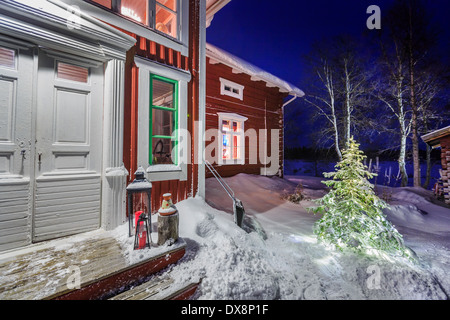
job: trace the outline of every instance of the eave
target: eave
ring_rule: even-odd
[[[444,137],[450,136],[450,125],[446,127],[442,128],[429,133],[421,136],[422,140],[426,143],[434,148],[438,148],[440,145],[440,140]]]
[[[206,28],[210,26],[211,22],[213,19],[215,14],[231,1],[232,0],[206,0]]]

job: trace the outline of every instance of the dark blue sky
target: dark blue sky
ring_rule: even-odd
[[[294,0],[282,1],[262,0],[233,0],[216,14],[211,25],[207,30],[207,42],[225,50],[297,86],[302,89],[302,79],[304,69],[302,57],[309,53],[312,43],[325,37],[331,37],[341,34],[349,34],[360,35],[367,29],[366,22],[369,16],[366,12],[369,5],[379,5],[382,14],[394,0]],[[442,47],[449,48],[450,30],[449,20],[450,14],[450,0],[425,0],[431,11],[435,13],[436,19],[440,21],[443,33]],[[290,108],[296,108],[295,104]]]
[[[302,74],[302,56],[308,53],[313,42],[324,37],[331,37],[338,34],[347,33],[358,35],[367,30],[366,21],[369,16],[366,12],[369,5],[378,5],[383,13],[394,0],[292,0],[275,2],[271,0],[233,0],[215,15],[211,25],[207,30],[207,42],[217,46],[248,61],[265,70],[293,84],[298,85]],[[450,0],[427,0],[427,4],[436,14],[436,18],[443,22],[443,30],[447,36],[447,43],[450,36],[450,27],[448,21],[450,17]]]

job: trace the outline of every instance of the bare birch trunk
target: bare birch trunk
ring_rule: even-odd
[[[415,91],[414,61],[413,52],[413,41],[412,18],[412,9],[413,8],[409,7],[409,64],[410,86],[410,100],[412,112],[412,122],[411,120],[412,132],[413,166],[414,175],[413,179],[415,187],[421,186],[420,167],[419,151],[418,128],[418,110],[416,102]]]

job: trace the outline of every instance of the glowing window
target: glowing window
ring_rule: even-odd
[[[168,35],[174,38],[178,38],[179,34],[179,6],[180,0],[86,0],[92,2],[93,2],[122,15],[123,16],[136,22],[152,28],[158,31]]]
[[[155,10],[156,10],[155,25],[156,30],[160,31],[173,37],[177,39],[177,25],[178,27],[177,19],[177,15],[176,0],[157,0]]]
[[[111,9],[112,7],[112,0],[91,0],[91,1],[99,4],[107,8]]]
[[[248,118],[232,113],[218,113],[219,118],[220,142],[220,152],[221,156],[218,163],[225,164],[245,164],[245,146],[244,123]]]
[[[120,5],[120,12],[122,15],[144,24],[148,24],[147,18],[149,9],[148,6],[148,1],[146,0],[121,0]]]

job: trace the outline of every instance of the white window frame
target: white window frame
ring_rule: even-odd
[[[189,160],[190,148],[190,144],[189,137],[181,136],[183,132],[187,132],[187,119],[188,83],[191,78],[191,74],[187,71],[164,66],[156,62],[135,56],[135,62],[139,70],[139,83],[138,88],[139,92],[138,105],[138,132],[137,155],[137,165],[145,167],[149,180],[154,181],[177,180],[183,181],[187,180],[187,165]],[[149,154],[150,136],[149,131],[150,107],[150,74],[154,74],[178,81],[178,142],[177,153],[178,164],[161,164],[149,165]]]
[[[236,98],[242,100],[243,100],[243,91],[245,87],[245,86],[239,84],[229,80],[219,77],[220,83],[220,93],[221,95],[225,95]],[[227,87],[231,88],[231,91],[225,89]],[[237,94],[234,90],[238,91]]]
[[[226,113],[218,112],[218,132],[219,136],[218,141],[218,165],[234,165],[238,164],[241,165],[245,164],[245,131],[244,122],[249,118],[233,113]],[[223,141],[223,134],[226,133],[222,131],[222,120],[227,120],[231,122],[236,122],[240,123],[240,128],[239,132],[231,134],[234,135],[239,135],[241,148],[240,153],[241,158],[237,159],[223,159],[222,155]],[[234,148],[233,143],[233,139],[231,139],[231,151]]]

